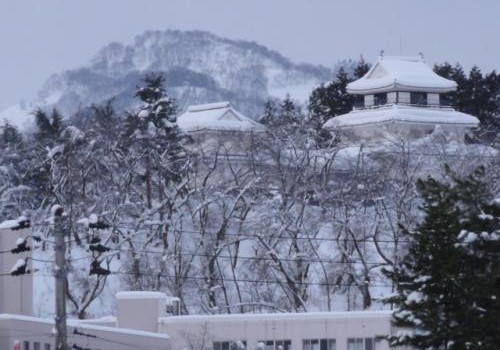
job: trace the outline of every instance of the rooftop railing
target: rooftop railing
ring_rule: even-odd
[[[433,103],[421,104],[398,102],[386,102],[388,103],[380,104],[376,104],[368,106],[366,106],[363,104],[354,104],[354,110],[359,110],[374,109],[386,107],[394,105],[409,106],[409,107],[432,108],[440,108],[447,109],[452,108],[451,104],[437,103],[438,104]]]

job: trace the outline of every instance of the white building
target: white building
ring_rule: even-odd
[[[218,102],[214,103],[189,106],[184,114],[178,117],[178,126],[184,131],[191,134],[203,133],[238,132],[261,132],[265,131],[264,126],[238,112],[231,106],[229,102]]]
[[[119,292],[117,296],[118,311],[117,316],[109,316],[101,319],[68,321],[68,345],[78,350],[123,349],[156,350],[195,350],[366,350],[389,350],[388,343],[379,337],[397,332],[391,324],[391,311],[327,312],[254,314],[167,316],[168,305],[172,300],[162,293],[154,292]],[[0,314],[0,349],[25,350],[54,350],[54,320],[8,314]]]
[[[262,135],[265,131],[265,127],[261,124],[245,116],[233,108],[228,101],[206,104],[189,106],[184,114],[179,116],[177,121],[179,128],[191,136],[194,141],[193,150],[197,153],[203,152],[212,153],[216,151],[231,155],[240,156],[246,153],[258,135]]]
[[[27,265],[27,270],[31,264],[29,260],[31,257],[31,252],[24,252],[16,254],[9,252],[17,247],[18,243],[28,240],[27,244],[31,246],[30,236],[32,231],[28,228],[22,229],[17,229],[19,222],[18,220],[9,220],[0,224],[0,263],[0,314],[6,313],[32,316],[33,310],[33,280],[32,275],[27,274],[16,276],[11,276],[10,273],[15,265],[20,261],[24,261]]]
[[[355,95],[355,108],[349,113],[335,117],[327,121],[324,126],[327,130],[340,132],[347,139],[354,141],[364,141],[386,139],[391,139],[395,136],[406,138],[418,138],[431,133],[437,125],[458,140],[462,140],[467,129],[477,127],[479,122],[476,117],[456,111],[448,106],[443,97],[444,93],[456,90],[456,82],[444,78],[434,73],[421,57],[393,57],[381,56],[378,60],[362,78],[348,84],[347,89],[348,93]]]

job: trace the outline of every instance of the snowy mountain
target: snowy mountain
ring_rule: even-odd
[[[43,84],[38,99],[25,108],[16,107],[0,113],[0,117],[12,118],[12,111],[16,111],[15,118],[31,111],[34,106],[48,106],[56,105],[67,115],[74,113],[80,108],[114,98],[116,108],[131,108],[134,102],[132,98],[134,89],[147,72],[165,72],[168,92],[176,98],[181,109],[189,105],[224,100],[230,101],[237,109],[250,116],[254,117],[259,114],[266,99],[270,96],[284,98],[288,93],[292,98],[304,102],[314,87],[332,78],[332,71],[324,67],[307,64],[296,64],[277,52],[252,42],[231,40],[201,31],[187,31],[167,30],[165,31],[148,31],[138,36],[132,44],[112,43],[102,48],[87,66],[53,75]]]

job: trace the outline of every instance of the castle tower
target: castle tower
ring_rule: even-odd
[[[378,60],[362,78],[348,84],[347,92],[355,96],[355,105],[353,110],[349,113],[332,118],[325,123],[324,127],[331,131],[339,131],[346,138],[353,141],[367,141],[384,139],[396,134],[400,137],[419,138],[431,133],[437,125],[454,136],[457,140],[463,140],[466,131],[471,128],[478,127],[479,122],[476,117],[459,112],[450,107],[445,98],[447,92],[455,91],[457,86],[455,82],[444,78],[436,74],[425,62],[422,55],[418,57],[389,57],[381,55]]]

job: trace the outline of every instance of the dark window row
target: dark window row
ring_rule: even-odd
[[[320,339],[304,339],[302,343],[302,350],[336,350],[336,340],[332,338],[329,339],[325,338]],[[263,340],[257,342],[256,350],[291,350],[292,343],[291,340]],[[375,350],[375,338],[347,338],[347,350]],[[247,350],[247,345],[246,341],[218,341],[213,343],[213,350]]]
[[[409,95],[410,98],[408,102],[407,98],[401,98],[398,91],[396,103],[405,103],[413,105],[422,106],[433,105],[450,106],[450,97],[446,94],[441,94],[439,99],[433,100],[428,100],[428,94],[425,92],[410,92]],[[379,93],[373,95],[373,106],[380,106],[388,104],[388,97],[387,93]],[[355,95],[354,98],[354,108],[360,109],[366,107],[370,107],[365,105],[365,95]]]
[[[36,342],[33,342],[33,350],[42,350],[41,345],[41,344],[42,343],[34,341]],[[30,347],[30,342],[28,341],[24,341],[23,344],[23,350],[31,350]],[[44,345],[43,350],[51,350],[51,344],[47,343],[44,343]]]

